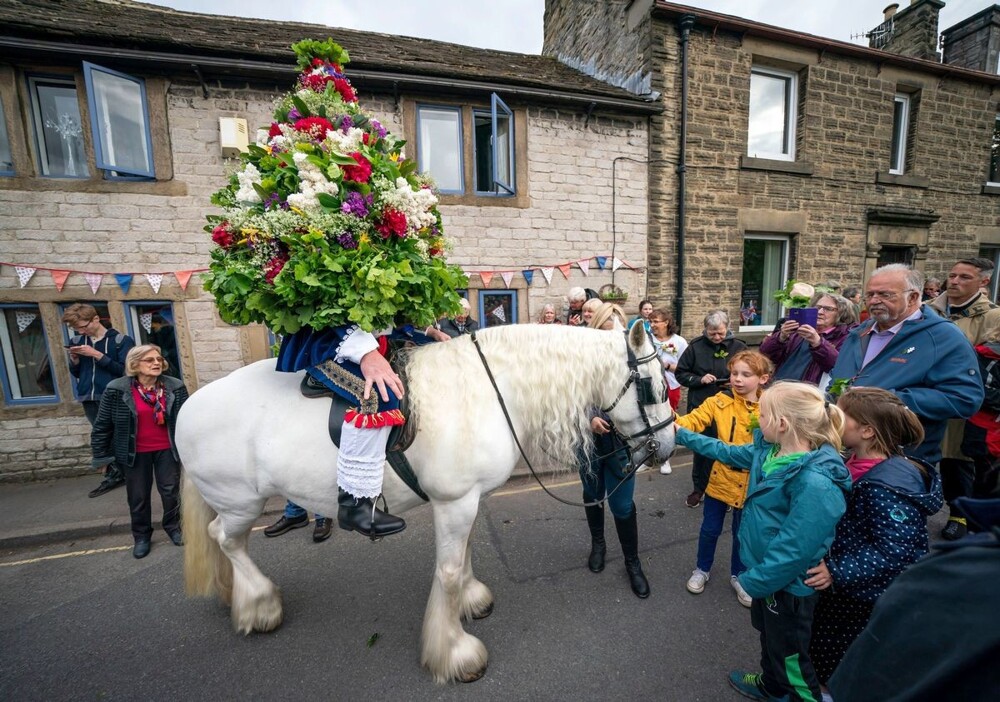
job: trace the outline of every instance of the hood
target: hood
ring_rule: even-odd
[[[865,484],[878,484],[894,492],[911,503],[927,518],[938,512],[944,504],[941,489],[940,479],[936,471],[927,463],[918,459],[901,456],[892,456],[874,467],[857,481],[854,489],[862,489]],[[922,473],[913,466],[917,462],[923,470]]]

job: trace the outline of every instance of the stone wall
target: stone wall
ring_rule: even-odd
[[[994,6],[951,28],[942,33],[943,61],[948,64],[998,74],[998,57],[1000,57],[1000,7]]]
[[[897,12],[893,17],[894,28],[889,40],[879,47],[883,50],[900,55],[929,60],[937,61],[938,26],[939,12],[945,3],[940,0],[913,0],[910,5]]]

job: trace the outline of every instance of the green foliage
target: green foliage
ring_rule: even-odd
[[[313,59],[318,58],[324,61],[337,64],[343,68],[349,61],[349,54],[342,47],[331,39],[320,41],[307,39],[294,43],[290,48],[296,53],[298,70],[305,70],[311,66]]]

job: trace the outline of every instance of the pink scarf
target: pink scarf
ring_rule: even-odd
[[[881,458],[861,459],[852,454],[845,464],[849,471],[852,479],[852,483],[855,482],[868,472],[872,468],[886,459]]]

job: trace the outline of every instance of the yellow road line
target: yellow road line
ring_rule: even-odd
[[[506,496],[541,490],[542,488],[535,484],[534,486],[525,488],[520,488],[495,492],[490,495],[494,497]],[[579,485],[580,483],[579,479],[575,479],[569,481],[547,485],[545,486],[550,489],[555,488],[572,485]]]
[[[37,563],[45,561],[73,557],[93,555],[110,552],[128,550],[133,546],[120,546],[97,549],[91,549],[60,554],[55,554],[36,558],[4,563],[0,563],[0,567],[7,567]]]

